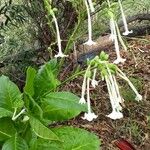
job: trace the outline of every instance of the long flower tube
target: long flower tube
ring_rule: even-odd
[[[121,100],[121,98],[118,86],[116,82],[115,76],[113,75],[112,74],[108,66],[106,64],[107,72],[108,70],[108,75],[110,83],[111,88],[110,86],[112,92],[113,98],[117,106],[120,106]],[[122,110],[122,108],[119,109]]]
[[[124,42],[120,33],[119,28],[117,23],[115,24],[116,28],[119,41],[121,44],[124,50],[127,51],[127,47]]]
[[[136,96],[135,100],[139,101],[142,100],[142,95],[140,95],[135,87],[132,83],[122,71],[118,68],[118,75],[123,79],[128,82],[129,85],[136,95]]]
[[[109,38],[110,38],[113,42],[115,38],[114,35],[115,37],[114,32],[114,28],[113,24],[114,26],[113,21],[114,21],[111,17],[110,19],[110,29],[111,33]]]
[[[93,77],[91,83],[91,84],[94,88],[98,85],[98,81],[96,81],[95,77],[96,79],[96,76],[97,68],[95,68],[93,72]]]
[[[95,44],[97,43],[93,41],[92,38],[92,23],[90,14],[90,10],[88,5],[87,0],[84,0],[85,2],[86,7],[88,16],[88,35],[89,33],[88,37],[88,41],[83,44],[85,44],[90,46]]]
[[[85,104],[86,103],[85,96],[86,88],[87,74],[90,69],[90,65],[89,65],[84,75],[84,77],[82,85],[82,90],[81,97],[79,101],[80,104]]]
[[[110,98],[110,100],[112,108],[112,112],[108,115],[106,116],[114,120],[123,118],[123,114],[119,111],[121,111],[121,107],[119,103],[116,101],[115,102],[115,98],[113,96],[112,91],[112,87],[110,81],[110,80],[106,75],[105,78],[108,90]]]
[[[94,8],[92,0],[88,0],[89,5],[92,13],[93,12],[95,11],[95,8]]]
[[[88,76],[87,81],[87,100],[88,112],[83,115],[85,116],[81,118],[84,119],[85,119],[89,121],[93,121],[92,120],[97,118],[99,116],[95,115],[95,113],[91,111],[91,107],[90,96],[90,92],[89,88],[90,84],[90,79]]]
[[[124,31],[123,35],[127,35],[134,32],[132,31],[133,30],[129,31],[126,18],[124,13],[123,8],[121,2],[121,0],[118,0],[118,1],[120,8],[121,13],[124,26],[125,32]]]
[[[113,20],[114,36],[114,41],[115,49],[117,57],[117,59],[113,62],[116,64],[120,63],[124,63],[126,59],[123,59],[120,54],[119,45],[117,35],[115,24],[115,21]]]
[[[55,24],[57,35],[58,49],[59,51],[57,55],[55,55],[56,59],[58,57],[67,57],[68,55],[63,54],[61,46],[61,41],[59,29],[57,20],[54,13],[55,12],[51,12],[51,14],[55,23]]]

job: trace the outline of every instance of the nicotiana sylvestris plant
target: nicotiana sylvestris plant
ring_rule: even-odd
[[[90,14],[90,10],[91,8],[92,13],[94,10],[94,8],[92,4],[90,3],[92,3],[91,0],[89,0],[89,6],[87,0],[84,0],[86,6],[88,18],[88,35],[89,33],[88,37],[88,41],[83,44],[86,44],[90,46],[95,44],[97,43],[93,41],[92,38],[92,23]],[[88,8],[90,7],[90,9]]]
[[[56,59],[58,57],[67,57],[67,55],[66,55],[62,52],[61,41],[59,29],[57,20],[55,14],[55,12],[58,10],[56,8],[52,8],[51,3],[51,1],[49,0],[44,0],[45,6],[48,12],[48,17],[51,16],[52,16],[53,19],[55,24],[57,36],[58,49],[59,51],[57,55],[55,55]]]
[[[122,108],[121,104],[124,102],[123,99],[120,94],[119,87],[117,82],[116,77],[117,76],[125,80],[129,85],[136,95],[135,100],[139,101],[142,100],[142,97],[138,92],[134,86],[128,78],[115,64],[109,63],[108,59],[108,55],[103,52],[101,52],[100,56],[97,56],[93,59],[87,62],[88,66],[85,72],[83,81],[81,98],[79,102],[79,103],[83,104],[87,103],[88,109],[88,113],[85,113],[83,119],[90,121],[97,118],[97,115],[91,110],[89,92],[89,84],[90,82],[93,87],[96,87],[98,84],[98,80],[97,82],[95,78],[96,76],[96,72],[99,72],[100,76],[102,80],[105,80],[107,87],[109,95],[111,105],[112,109],[112,112],[108,115],[107,116],[112,119],[118,119],[123,118],[122,109]],[[85,100],[85,96],[87,93],[87,101]],[[87,83],[87,87],[86,85]]]
[[[45,149],[54,150],[69,150],[74,149],[85,150],[89,149],[94,150],[100,150],[100,141],[96,135],[87,131],[82,129],[69,126],[50,126],[54,123],[59,121],[63,121],[74,118],[82,112],[87,112],[87,106],[84,104],[79,104],[80,98],[72,93],[63,91],[61,92],[56,92],[56,88],[60,83],[57,78],[58,67],[57,63],[57,59],[53,59],[42,66],[40,68],[37,72],[32,66],[27,69],[27,73],[25,86],[22,94],[16,84],[9,80],[9,78],[4,75],[0,76],[0,148],[3,150],[47,150]]]

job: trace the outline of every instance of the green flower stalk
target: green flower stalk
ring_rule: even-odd
[[[132,31],[133,30],[129,31],[126,18],[124,12],[121,2],[121,0],[118,0],[119,5],[121,13],[124,26],[125,32],[123,32],[123,35],[127,35],[134,32]]]
[[[88,37],[88,41],[83,44],[85,44],[90,46],[95,44],[97,43],[93,41],[92,38],[92,23],[90,14],[90,10],[88,5],[87,0],[84,0],[85,2],[86,7],[88,16],[88,32],[89,36]]]

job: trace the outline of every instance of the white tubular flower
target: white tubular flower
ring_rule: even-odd
[[[106,82],[109,95],[112,108],[112,113],[111,113],[108,115],[106,116],[108,117],[115,120],[115,119],[119,119],[123,117],[123,115],[120,111],[122,110],[122,108],[120,104],[121,100],[121,96],[120,95],[118,86],[116,82],[115,76],[111,74],[110,69],[106,66],[107,67],[108,75],[105,76],[105,80]]]
[[[88,113],[86,113],[85,112],[84,117],[81,118],[89,121],[93,121],[92,120],[97,118],[97,114],[96,116],[95,113],[91,112],[91,108],[90,99],[89,86],[90,82],[90,78],[88,76],[87,81],[87,103],[88,109]]]
[[[85,104],[86,102],[84,96],[85,96],[86,86],[86,73],[85,73],[82,86],[82,92],[81,97],[79,103],[81,104]]]
[[[108,115],[106,116],[114,120],[123,118],[123,114],[121,112],[117,111],[114,111],[113,109],[112,113],[111,113]]]
[[[120,8],[123,21],[124,25],[125,33],[124,31],[123,35],[127,35],[134,32],[132,31],[133,30],[129,31],[126,18],[124,13],[123,8],[121,2],[121,0],[118,0],[118,1]]]
[[[57,38],[58,46],[59,51],[57,55],[55,55],[56,59],[58,57],[67,57],[68,55],[63,54],[61,47],[61,41],[59,29],[58,25],[57,20],[54,13],[52,13],[52,17],[53,17],[56,29],[57,34]]]
[[[109,38],[110,38],[113,42],[115,38],[114,31],[114,25],[113,27],[114,23],[113,25],[113,19],[111,17],[110,22],[110,27],[111,33]]]
[[[87,73],[89,71],[90,67],[90,65],[89,65],[84,75],[83,83],[82,86],[82,90],[81,97],[79,101],[80,104],[85,104],[86,103],[85,98],[86,87]]]
[[[135,100],[140,101],[142,100],[142,95],[139,94],[135,87],[132,83],[123,72],[119,69],[117,70],[119,71],[118,74],[122,79],[123,79],[127,81],[129,85],[136,95],[136,96]]]
[[[85,44],[91,46],[91,45],[95,45],[97,43],[93,41],[92,40],[92,26],[90,12],[89,7],[87,1],[88,0],[83,0],[85,1],[86,9],[87,7],[88,21],[88,31],[89,37],[88,41],[83,44]]]
[[[89,5],[92,13],[93,12],[95,11],[92,1],[93,0],[88,0]]]
[[[113,22],[112,22],[114,30],[114,39],[115,49],[117,57],[117,59],[113,62],[116,64],[120,63],[124,63],[126,59],[123,59],[120,54],[119,45],[117,35],[115,24],[115,22],[113,18],[112,17]]]
[[[94,88],[98,85],[98,81],[96,81],[95,77],[96,79],[96,76],[97,68],[94,69],[93,77],[91,83],[91,84]]]
[[[85,96],[86,86],[86,73],[85,73],[82,86],[82,90],[81,97],[79,103],[80,104],[85,104],[86,102],[84,96]]]

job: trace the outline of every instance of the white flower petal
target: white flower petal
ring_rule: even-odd
[[[113,111],[111,111],[113,112],[106,116],[114,120],[123,118],[123,114],[121,112]]]
[[[97,43],[91,40],[88,40],[88,41],[83,44],[86,45],[90,45],[88,46],[94,45]]]
[[[133,33],[132,29],[131,31],[127,30],[128,31],[123,32],[124,37],[125,36],[131,34],[129,33]]]
[[[82,116],[82,119],[90,121],[92,121],[92,120],[97,118],[98,116],[94,114],[96,113],[87,112],[89,113],[85,113],[84,116],[83,118]]]
[[[86,102],[84,97],[82,97],[81,99],[80,97],[79,104],[85,104]]]
[[[113,63],[116,64],[123,63],[127,60],[125,59],[124,59],[120,57],[121,58],[117,58]]]
[[[67,57],[69,56],[64,54],[60,52],[56,55],[55,54],[56,59],[58,57],[63,57],[61,58],[66,57]]]
[[[140,101],[142,100],[142,95],[138,94],[138,96],[137,94],[135,100]]]
[[[92,79],[91,84],[94,88],[98,85],[98,81],[94,80],[93,81]]]

